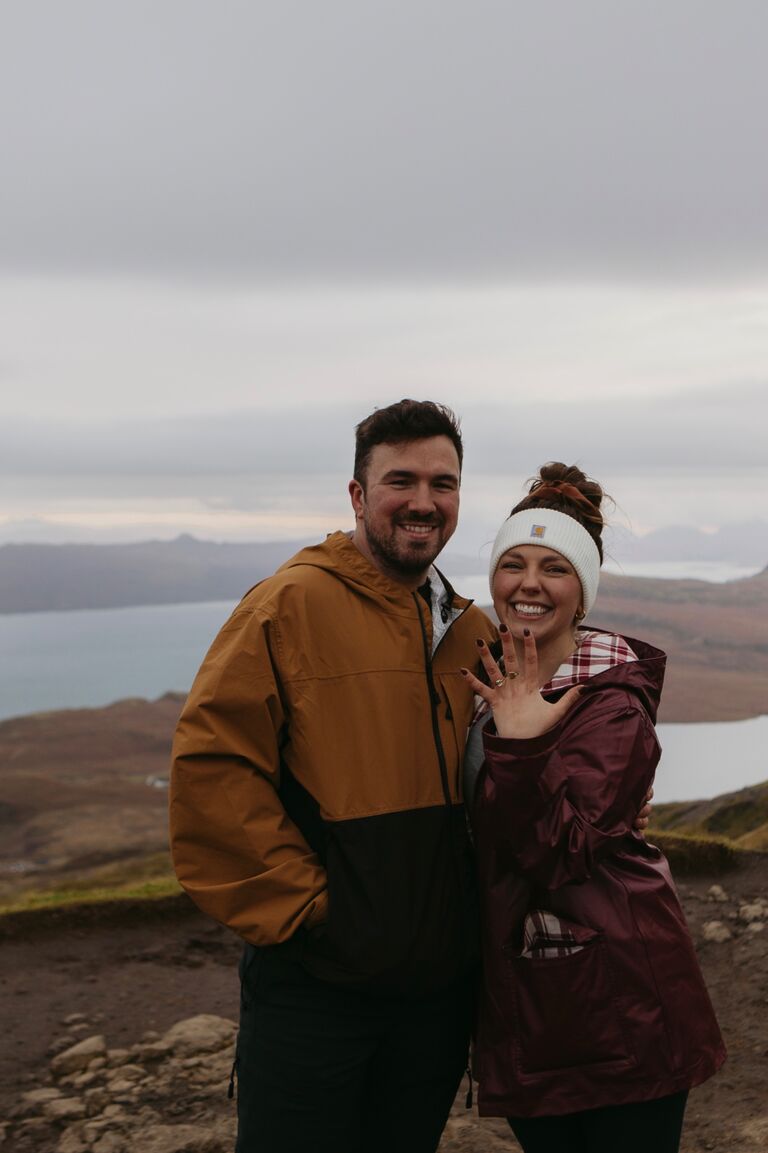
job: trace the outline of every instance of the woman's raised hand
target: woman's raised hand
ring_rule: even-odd
[[[502,672],[484,641],[477,641],[481,662],[489,678],[489,686],[483,683],[466,668],[461,671],[471,688],[489,704],[492,709],[497,733],[502,738],[528,739],[542,735],[557,724],[575,703],[581,692],[581,686],[575,686],[554,703],[546,701],[540,693],[537,652],[535,639],[528,629],[524,630],[523,647],[523,667],[520,669],[511,633],[504,624],[499,629],[506,673]]]

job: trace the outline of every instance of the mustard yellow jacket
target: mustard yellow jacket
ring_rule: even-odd
[[[424,598],[379,574],[344,533],[335,533],[320,545],[303,550],[247,594],[217,637],[198,674],[182,714],[175,739],[170,804],[172,853],[180,882],[202,909],[256,946],[288,946],[315,975],[336,982],[418,990],[448,985],[468,968],[476,956],[476,906],[461,786],[461,762],[473,701],[458,669],[476,663],[476,637],[493,638],[493,628],[482,612],[451,591],[446,631],[432,653],[432,616]]]

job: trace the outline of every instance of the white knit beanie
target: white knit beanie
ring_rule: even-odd
[[[550,508],[529,508],[513,514],[503,523],[494,542],[489,569],[489,580],[492,593],[494,576],[502,556],[509,550],[520,545],[536,545],[546,547],[559,553],[571,563],[579,578],[582,588],[584,613],[588,613],[594,604],[598,590],[600,571],[600,555],[596,544],[584,527],[573,517]]]

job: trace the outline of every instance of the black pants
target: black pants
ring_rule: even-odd
[[[467,1062],[472,983],[469,979],[451,990],[418,998],[384,997],[331,985],[311,977],[297,961],[287,959],[279,950],[247,948],[241,968],[242,996],[237,1055],[238,1097],[238,1153],[434,1153]]]
[[[682,1092],[670,1096],[643,1102],[600,1108],[567,1115],[532,1118],[508,1118],[510,1125],[525,1153],[633,1153],[678,1153],[687,1093]]]

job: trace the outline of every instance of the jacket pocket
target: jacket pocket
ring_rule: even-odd
[[[615,993],[606,946],[600,932],[567,922],[579,946],[561,956],[534,957],[518,954],[509,956],[509,975],[512,986],[517,1048],[522,1073],[530,1073],[604,1063],[633,1063]]]

